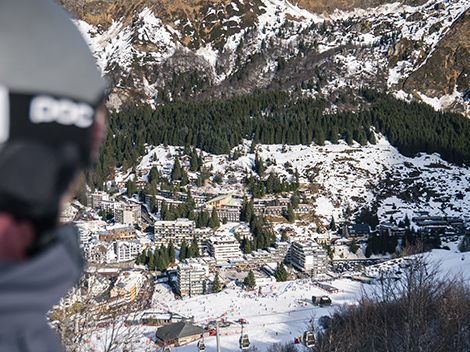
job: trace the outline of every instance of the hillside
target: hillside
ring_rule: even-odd
[[[276,162],[266,169],[265,176],[274,173],[287,180],[293,179],[292,170],[298,169],[303,190],[308,190],[311,195],[309,203],[314,206],[315,222],[308,221],[304,231],[315,233],[317,226],[326,227],[333,216],[339,222],[354,221],[354,214],[358,214],[364,207],[377,210],[380,222],[387,222],[392,215],[396,221],[402,220],[407,216],[412,219],[418,211],[425,210],[436,216],[462,217],[468,221],[470,195],[467,191],[470,187],[470,170],[446,163],[437,155],[424,154],[415,158],[404,157],[382,137],[378,136],[377,144],[363,146],[356,144],[349,146],[343,141],[336,145],[327,142],[324,146],[307,146],[257,145],[257,153],[264,160]],[[220,172],[225,180],[218,186],[215,182],[204,191],[211,193],[222,194],[232,192],[242,198],[246,190],[240,183],[228,184],[229,179],[242,180],[246,175],[247,170],[251,170],[254,164],[255,154],[249,152],[250,146],[248,142],[238,147],[243,155],[235,161],[228,155],[211,156],[211,161],[205,164],[213,174]],[[149,169],[151,165],[156,165],[160,170],[171,169],[179,148],[159,146],[147,148],[147,152],[136,169]],[[351,213],[345,212],[350,207]]]
[[[294,91],[300,96],[328,96],[349,87],[368,87],[395,92],[402,98],[423,100],[437,107],[468,114],[468,51],[469,1],[411,1],[388,3],[384,1],[355,1],[353,10],[349,1],[302,1],[294,5],[280,0],[168,1],[125,1],[82,1],[62,0],[63,5],[77,18],[77,24],[88,39],[103,71],[111,81],[111,93],[108,106],[114,108],[129,104],[145,102],[158,105],[166,99],[198,100],[249,93],[258,89]]]

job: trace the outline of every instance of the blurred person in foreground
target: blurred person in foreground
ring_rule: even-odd
[[[62,206],[73,192],[73,184],[81,170],[87,166],[93,154],[97,152],[104,126],[104,108],[100,108],[103,101],[106,85],[99,72],[88,46],[63,9],[49,0],[0,0],[0,351],[14,352],[19,351],[62,351],[61,343],[46,321],[46,313],[78,280],[82,271],[83,263],[78,244],[78,232],[73,226],[59,226],[57,222]]]

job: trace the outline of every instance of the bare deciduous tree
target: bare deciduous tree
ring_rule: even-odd
[[[317,351],[446,351],[470,351],[470,287],[462,278],[441,278],[439,265],[430,264],[426,254],[422,253],[411,257],[403,258],[398,266],[381,272],[375,290],[364,291],[358,305],[343,307],[334,313],[328,326],[318,334]]]

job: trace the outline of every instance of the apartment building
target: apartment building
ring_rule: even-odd
[[[328,260],[327,259],[327,252],[315,242],[303,240],[296,240],[291,243],[290,250],[290,261],[294,267],[312,277],[315,277],[322,273],[326,273]]]
[[[96,192],[87,194],[87,206],[96,209],[101,208],[102,201],[109,201],[109,197],[107,193],[102,191],[98,191]]]
[[[225,195],[220,195],[204,203],[204,208],[209,210],[215,207],[218,216],[220,220],[227,218],[228,221],[239,221],[242,205],[241,200],[232,198],[232,193]]]
[[[202,294],[206,292],[206,280],[209,274],[209,267],[202,259],[198,258],[186,258],[185,261],[177,266],[177,290],[181,297],[193,296]]]
[[[126,224],[129,225],[137,224],[141,222],[141,204],[120,204],[114,211],[114,218],[116,223]]]
[[[118,278],[114,286],[110,292],[110,297],[123,297],[125,302],[129,302],[133,301],[136,297],[142,286],[144,279],[143,275],[141,273],[132,271],[127,271],[118,277]]]
[[[217,235],[210,237],[207,244],[207,248],[209,255],[213,257],[218,261],[240,261],[243,257],[242,253],[240,249],[240,245],[236,238],[232,235],[224,234],[222,235]]]
[[[196,225],[194,220],[191,220],[183,218],[180,218],[174,221],[156,221],[154,224],[154,238],[156,246],[160,246],[161,244],[168,245],[170,239],[175,246],[180,246],[184,238],[187,243],[192,240],[192,239],[195,234]]]
[[[134,260],[142,251],[142,245],[140,241],[136,240],[132,240],[128,241],[118,241],[114,242],[114,248],[116,256],[116,260],[119,262]]]

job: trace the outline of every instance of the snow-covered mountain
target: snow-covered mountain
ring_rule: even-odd
[[[111,81],[110,107],[118,107],[127,102],[140,102],[159,103],[168,98],[199,99],[249,93],[257,89],[279,89],[293,91],[303,95],[330,95],[350,87],[368,86],[391,91],[406,99],[420,99],[436,107],[468,113],[470,56],[468,0],[451,0],[409,1],[390,3],[383,1],[355,1],[357,8],[353,8],[350,2],[304,0],[295,5],[284,0],[161,1],[148,0],[134,1],[91,1],[61,0],[77,19],[77,24],[93,48],[101,68]]]

